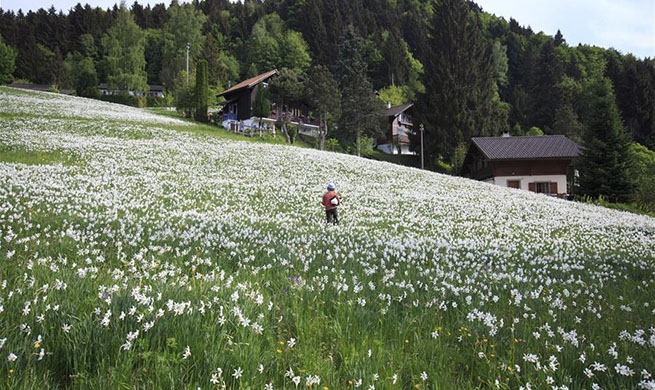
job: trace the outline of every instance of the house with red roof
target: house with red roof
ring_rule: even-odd
[[[574,173],[572,166],[573,160],[580,155],[580,146],[563,135],[527,136],[511,136],[505,134],[501,137],[478,137],[472,138],[462,166],[461,174],[466,177],[491,183],[501,186],[520,189],[554,196],[563,197],[569,193],[567,177],[572,177]]]

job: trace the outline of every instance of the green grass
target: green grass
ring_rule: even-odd
[[[655,223],[650,219],[578,203],[569,202],[348,156],[260,144],[284,141],[244,137],[210,125],[173,126],[67,120],[62,124],[41,121],[27,114],[4,120],[26,119],[23,127],[2,131],[32,130],[2,143],[0,164],[20,162],[28,166],[0,171],[0,315],[0,339],[7,338],[0,355],[0,389],[262,389],[269,383],[276,389],[297,389],[285,372],[292,368],[302,390],[308,375],[320,376],[320,384],[309,389],[352,389],[362,379],[361,389],[517,389],[529,382],[533,389],[550,389],[547,377],[571,390],[588,389],[597,382],[605,389],[637,388],[642,369],[655,367],[653,347],[618,338],[622,331],[644,330],[648,339],[654,316]],[[343,194],[342,226],[326,228],[318,201],[328,179],[334,178]],[[525,354],[536,354],[544,366],[551,355],[557,358],[558,369],[538,370],[524,359]],[[76,170],[42,166],[74,161],[72,151],[81,151],[87,160]],[[72,150],[35,151],[19,145],[47,145],[52,142]],[[588,379],[583,370],[596,360],[609,368]],[[627,363],[638,373],[630,378],[617,375],[613,366]],[[481,312],[497,329],[471,316],[475,309]],[[124,348],[128,333],[139,331],[130,348]],[[620,357],[615,361],[606,351],[615,343]],[[59,138],[40,137],[38,130],[52,130]],[[209,382],[219,368],[224,370],[216,385]],[[575,345],[563,335],[576,330]],[[238,366],[245,371],[240,379],[231,375]],[[246,327],[234,309],[250,321]],[[251,324],[263,325],[260,335]],[[192,355],[183,358],[187,345]],[[101,321],[110,312],[108,324]]]
[[[16,147],[9,148],[0,146],[0,162],[25,164],[26,165],[43,165],[60,163],[64,165],[74,165],[79,163],[78,159],[71,156],[61,151],[34,151]]]

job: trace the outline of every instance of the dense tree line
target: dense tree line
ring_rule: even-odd
[[[553,36],[535,32],[513,19],[507,20],[485,13],[472,1],[459,0],[248,0],[241,2],[208,0],[179,5],[175,0],[170,4],[142,5],[137,2],[104,10],[79,4],[65,13],[52,9],[16,13],[0,10],[0,63],[7,78],[74,87],[79,95],[95,96],[94,84],[101,81],[124,88],[144,89],[149,84],[163,84],[181,104],[193,108],[189,98],[195,91],[186,81],[186,45],[189,41],[191,81],[198,61],[205,60],[210,95],[248,77],[273,69],[285,69],[286,82],[266,99],[303,99],[313,107],[321,121],[322,146],[326,137],[339,139],[343,146],[358,145],[363,136],[375,136],[380,129],[372,118],[382,110],[374,97],[397,104],[415,100],[414,120],[425,124],[427,164],[435,165],[441,160],[458,167],[462,147],[472,136],[497,135],[506,130],[515,135],[536,134],[564,134],[583,144],[588,158],[594,134],[625,133],[625,139],[655,150],[655,59],[642,59],[610,49],[582,45],[571,47],[560,32]],[[606,119],[605,126],[597,120],[599,98],[618,117]],[[305,93],[296,92],[292,75],[303,76]],[[264,112],[268,104],[262,100],[258,104]]]

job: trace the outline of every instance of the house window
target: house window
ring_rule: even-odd
[[[536,190],[535,192],[539,193],[543,193],[550,194],[551,192],[551,183],[549,182],[537,182],[536,185]]]
[[[520,181],[518,180],[508,180],[507,183],[507,187],[512,188],[519,189],[520,187]]]

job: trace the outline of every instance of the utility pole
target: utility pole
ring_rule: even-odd
[[[424,169],[424,158],[423,143],[424,125],[422,124],[420,124],[421,140],[421,169]]]
[[[189,81],[189,58],[190,44],[188,41],[186,44],[186,81],[187,85]]]

